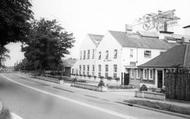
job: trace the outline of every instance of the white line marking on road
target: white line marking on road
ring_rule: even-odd
[[[24,119],[22,118],[16,114],[15,113],[11,113],[11,119]]]
[[[79,104],[79,105],[87,107],[93,109],[98,110],[102,112],[104,112],[108,114],[116,116],[121,118],[128,119],[136,119],[136,118],[131,116],[125,115],[122,114],[111,110],[106,109],[92,105],[82,102],[75,100],[65,97],[51,93],[40,89],[29,86],[13,80],[6,76],[1,74],[2,77],[8,80],[17,84],[25,87],[36,91],[39,92],[52,96],[68,101],[74,103]]]

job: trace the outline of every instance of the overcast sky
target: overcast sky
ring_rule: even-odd
[[[76,41],[75,46],[72,50],[71,56],[76,58],[78,53],[77,51],[82,39],[84,39],[87,33],[104,34],[109,30],[117,30],[124,31],[125,24],[129,24],[134,23],[135,20],[145,14],[153,12],[157,13],[158,9],[164,11],[169,10],[176,9],[176,15],[181,18],[178,26],[182,27],[190,24],[190,16],[188,12],[190,11],[190,0],[31,0],[33,7],[32,9],[34,13],[35,19],[39,19],[44,17],[48,19],[57,19],[61,26],[65,28],[68,32],[73,32]],[[11,59],[7,60],[6,65],[10,66],[15,64],[15,62],[20,61],[23,57],[23,53],[19,53],[19,44],[12,44],[8,46],[10,50]]]

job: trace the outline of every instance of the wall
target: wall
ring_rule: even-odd
[[[79,65],[81,65],[81,72],[83,75],[83,65],[85,65],[85,75],[87,75],[87,65],[88,65],[90,66],[89,75],[92,75],[92,65],[95,65],[95,56],[93,60],[92,58],[92,53],[94,48],[94,54],[96,54],[96,46],[93,42],[88,35],[87,35],[85,39],[83,41],[80,47],[80,51],[79,51],[80,53],[79,60],[74,64],[72,68],[76,71],[74,73],[80,74],[79,73]],[[87,53],[89,49],[90,51],[90,57],[91,58],[87,59]],[[83,59],[84,55],[84,51],[86,51],[86,55],[85,59]],[[80,59],[80,58],[82,54],[82,59]]]
[[[114,71],[113,67],[115,67],[112,65],[117,64],[117,77],[121,78],[121,66],[122,68],[121,64],[122,50],[122,49],[121,45],[117,42],[115,38],[113,38],[111,34],[108,31],[100,43],[97,49],[96,56],[96,61],[97,59],[96,66],[96,74],[98,77],[98,66],[100,63],[101,67],[101,75],[105,77],[105,65],[108,65],[109,67],[108,75],[109,77],[113,77],[113,69]],[[106,54],[106,50],[110,51],[109,52],[109,57],[108,59],[109,60],[105,59]],[[118,58],[114,59],[114,50],[117,49],[117,57]],[[101,60],[98,59],[99,53],[101,50]]]

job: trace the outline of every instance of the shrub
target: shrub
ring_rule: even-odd
[[[148,90],[147,86],[143,84],[140,88],[140,91],[147,91]]]
[[[77,82],[77,78],[75,77],[72,81],[73,83]]]
[[[97,77],[98,76],[94,76],[95,80]]]
[[[103,80],[100,80],[99,84],[98,82],[98,87],[102,87],[106,85],[105,84]]]
[[[10,113],[8,109],[2,108],[0,115],[0,119],[11,119],[11,117]]]
[[[105,77],[101,76],[98,78],[102,79]]]
[[[111,77],[107,77],[108,80],[111,80],[113,78]]]
[[[114,79],[117,81],[119,81],[121,79],[117,77],[117,78]]]

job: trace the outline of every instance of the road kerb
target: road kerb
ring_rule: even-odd
[[[163,113],[167,114],[181,117],[185,118],[190,119],[190,115],[189,115],[178,113],[173,112],[169,111],[163,110],[158,109],[149,107],[136,104],[126,103],[128,102],[120,102],[118,103],[124,104],[130,106],[138,107],[141,108],[154,111]]]

